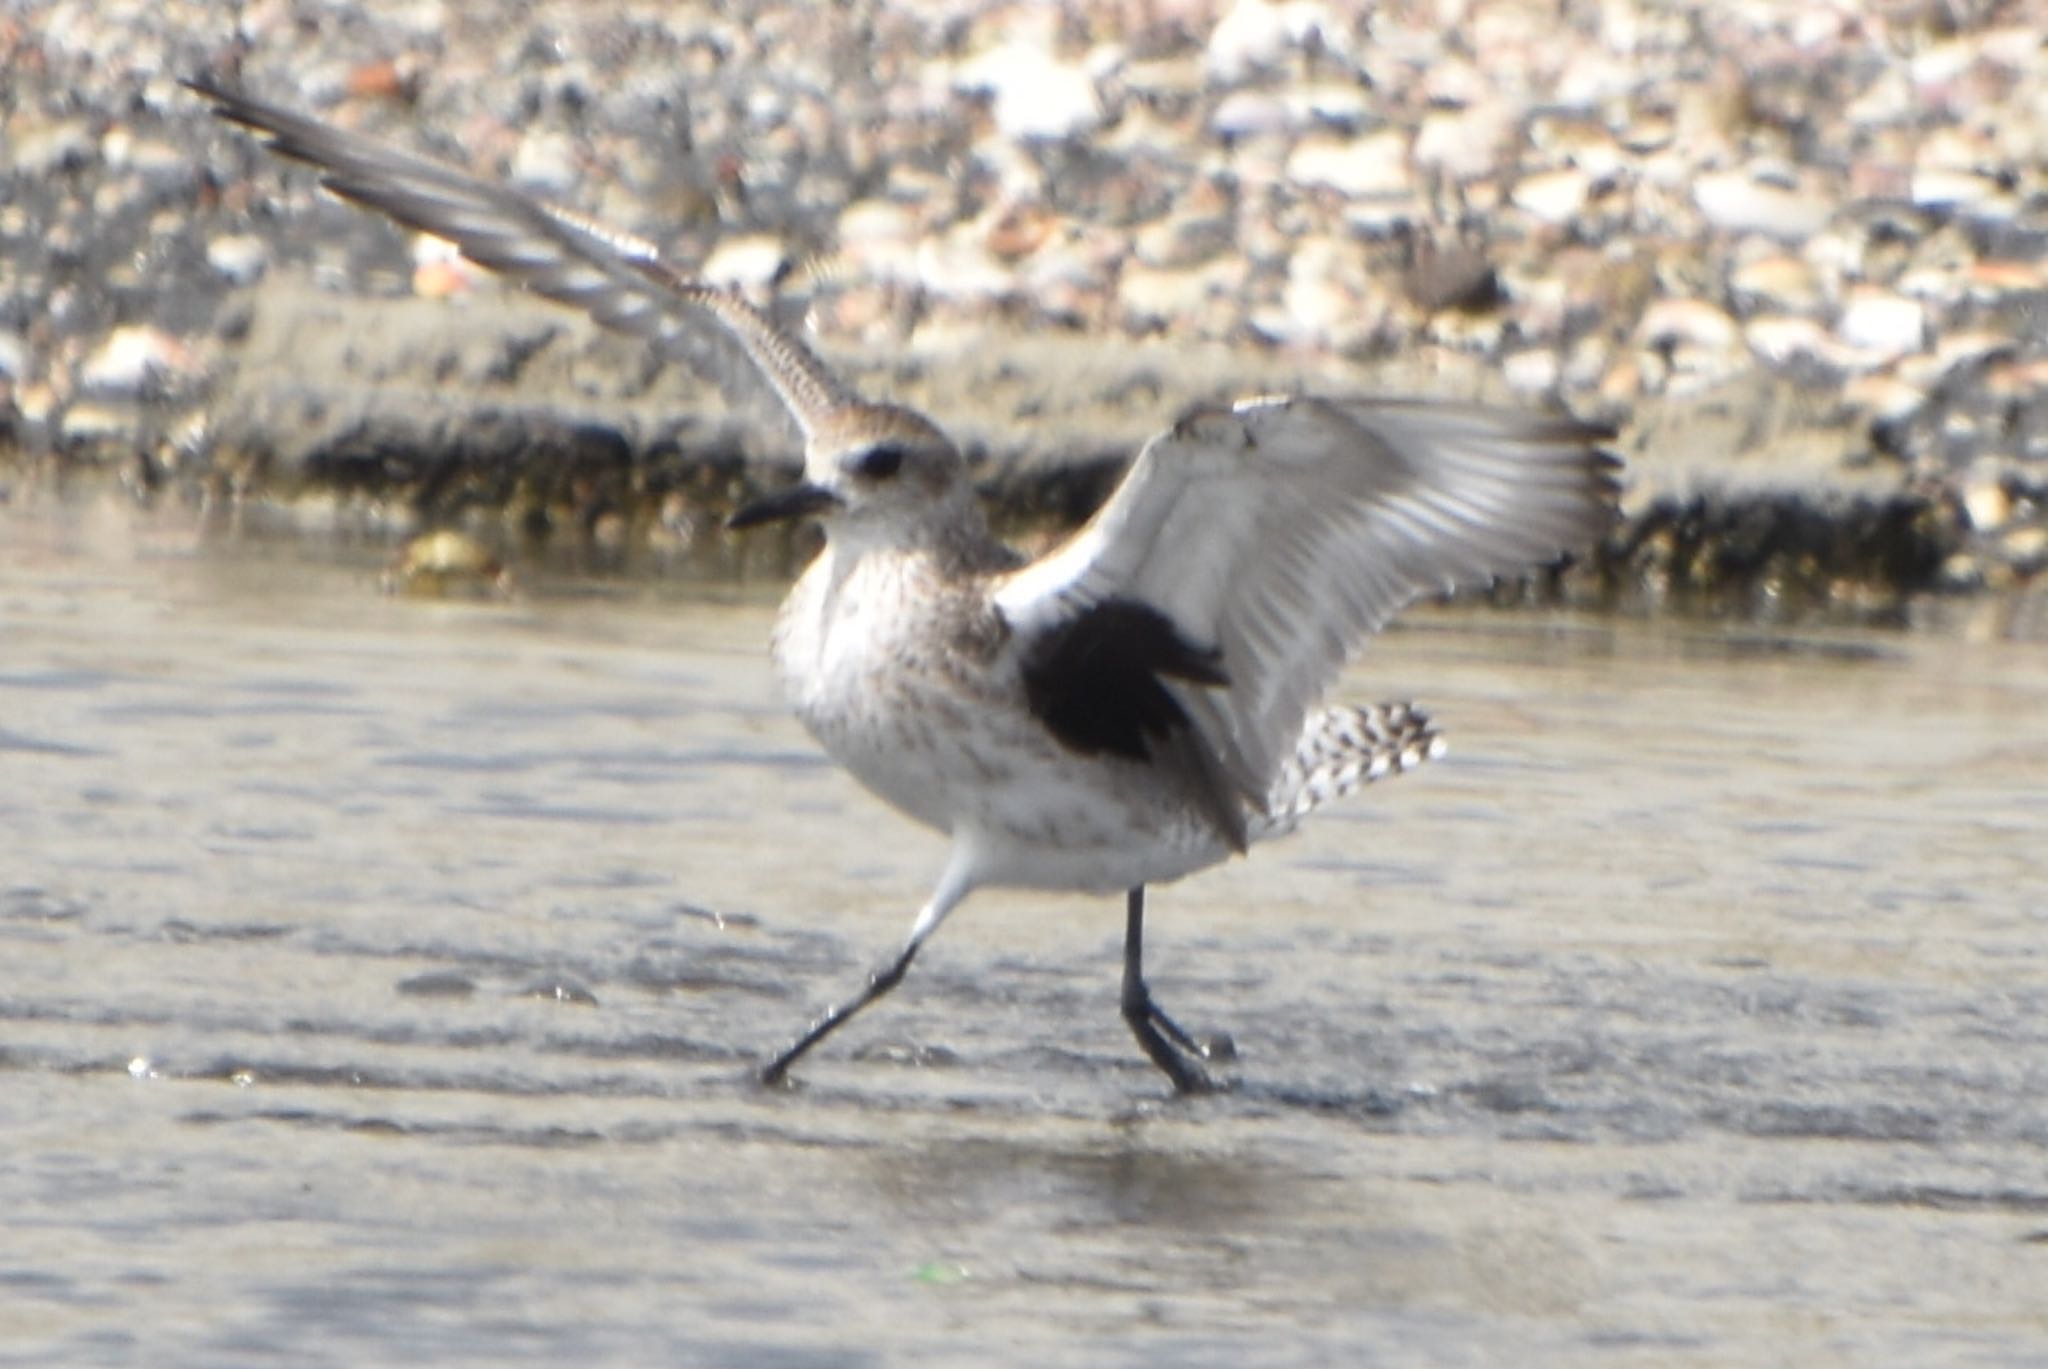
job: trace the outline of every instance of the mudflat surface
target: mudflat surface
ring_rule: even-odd
[[[1172,1101],[1115,1016],[1120,908],[1088,899],[980,894],[952,920],[898,994],[809,1059],[791,1090],[761,1090],[747,1071],[902,935],[941,849],[828,768],[775,700],[764,656],[766,601],[731,591],[535,585],[505,603],[382,598],[373,568],[263,545],[213,545],[166,521],[48,510],[1,528],[0,789],[0,1213],[0,1364],[440,1363],[1019,1364],[2039,1364],[2048,1353],[2048,810],[2043,647],[1896,635],[1781,636],[1471,613],[1422,613],[1374,645],[1344,692],[1424,701],[1447,729],[1452,753],[1231,866],[1156,892],[1149,948],[1155,991],[1182,1020],[1236,1035],[1233,1093]]]

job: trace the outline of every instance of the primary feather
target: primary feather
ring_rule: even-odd
[[[1313,706],[1364,640],[1413,599],[1526,571],[1598,538],[1611,522],[1615,463],[1598,448],[1610,431],[1571,420],[1476,407],[1387,400],[1290,398],[1195,409],[1146,445],[1125,480],[1095,517],[1059,549],[1012,575],[996,592],[996,603],[1021,634],[1054,633],[1070,617],[1111,599],[1135,599],[1163,613],[1187,641],[1214,650],[1226,684],[1167,681],[1245,802],[1261,804]]]

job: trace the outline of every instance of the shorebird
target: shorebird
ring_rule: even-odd
[[[921,947],[969,893],[991,885],[1123,895],[1126,919],[1121,1012],[1142,1049],[1182,1093],[1208,1089],[1213,1042],[1186,1031],[1153,1002],[1142,968],[1145,887],[1181,878],[1285,833],[1321,804],[1439,754],[1442,742],[1420,710],[1402,703],[1350,708],[1320,702],[1344,662],[1413,599],[1532,571],[1598,539],[1612,522],[1618,463],[1602,449],[1612,431],[1568,418],[1415,400],[1266,397],[1190,408],[1147,444],[1101,510],[1065,543],[1032,562],[990,535],[959,448],[924,414],[860,396],[803,344],[742,299],[692,279],[648,243],[512,190],[197,79],[187,85],[282,154],[315,165],[327,189],[454,243],[466,257],[615,328],[670,343],[708,320],[735,341],[803,434],[802,481],[737,510],[731,529],[809,517],[823,525],[825,546],[787,595],[773,634],[773,658],[799,717],[832,758],[888,804],[951,838],[945,865],[900,949],[759,1071],[768,1082],[901,980]]]

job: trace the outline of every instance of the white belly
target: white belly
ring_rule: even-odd
[[[1203,820],[1148,767],[1133,761],[1078,755],[1059,744],[1025,708],[1020,678],[1006,653],[974,659],[935,647],[947,639],[945,628],[903,611],[902,586],[863,584],[861,593],[828,594],[829,568],[814,566],[792,593],[777,633],[776,660],[799,717],[833,758],[869,789],[906,815],[950,835],[972,855],[977,884],[1111,892],[1176,878],[1224,859],[1230,851]]]

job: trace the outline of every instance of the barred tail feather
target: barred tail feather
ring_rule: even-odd
[[[1269,794],[1266,821],[1254,824],[1253,837],[1273,837],[1289,831],[1307,814],[1374,781],[1404,772],[1443,755],[1446,742],[1431,726],[1427,715],[1410,703],[1400,702],[1361,707],[1324,707],[1310,717],[1291,756]]]

